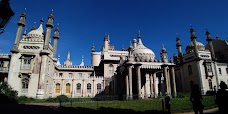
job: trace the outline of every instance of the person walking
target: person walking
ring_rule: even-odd
[[[167,109],[168,113],[169,114],[171,114],[170,107],[171,109],[170,105],[171,107],[170,101],[170,97],[166,92],[165,95],[165,108]]]
[[[228,103],[228,91],[226,90],[227,88],[227,86],[224,81],[221,81],[219,87],[220,85],[220,88],[217,92],[215,102],[218,107],[219,111],[219,114],[228,114],[228,110],[226,105],[224,105]]]
[[[194,84],[192,88],[192,90],[190,96],[190,100],[192,103],[193,109],[195,113],[196,114],[203,114],[204,105],[202,103],[203,98],[202,97],[201,90],[200,92],[198,84]]]

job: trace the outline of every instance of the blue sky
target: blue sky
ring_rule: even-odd
[[[163,43],[170,57],[177,53],[176,46],[176,32],[181,39],[182,49],[185,53],[185,47],[190,43],[190,34],[189,29],[191,24],[194,29],[197,36],[198,36],[197,41],[202,42],[205,46],[206,44],[205,28],[207,27],[212,37],[219,36],[222,40],[227,40],[228,34],[228,0],[10,0],[10,5],[15,14],[6,27],[5,32],[0,35],[0,53],[9,53],[14,43],[17,29],[17,20],[26,7],[27,16],[26,21],[26,25],[28,32],[29,32],[35,21],[38,28],[40,22],[39,21],[43,16],[45,25],[47,21],[47,18],[53,8],[54,14],[54,22],[55,28],[58,22],[59,23],[60,37],[58,44],[57,54],[60,54],[61,65],[66,58],[68,50],[70,51],[72,60],[74,65],[79,65],[83,54],[85,58],[85,65],[91,65],[91,47],[94,42],[96,51],[100,51],[103,44],[103,39],[105,34],[109,34],[111,43],[117,49],[128,48],[132,39],[137,36],[137,32],[140,31],[144,45],[154,51],[156,58],[160,57],[159,53],[160,53]]]

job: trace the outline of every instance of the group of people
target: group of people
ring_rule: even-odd
[[[221,81],[219,87],[220,85],[220,90],[219,88],[216,94],[215,101],[215,102],[218,107],[219,111],[218,113],[221,114],[228,114],[228,107],[224,104],[228,103],[228,91],[225,89],[228,89],[226,84],[224,83],[226,82]],[[198,84],[196,84],[192,83],[191,93],[190,96],[190,100],[192,104],[193,109],[195,113],[196,114],[203,114],[204,106],[202,102],[203,98],[201,92],[201,91]],[[168,112],[171,113],[170,110],[170,97],[167,95],[166,94],[165,101],[165,106]]]

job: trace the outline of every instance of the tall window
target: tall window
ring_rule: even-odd
[[[97,85],[97,93],[100,93],[101,91],[101,84],[99,82]]]
[[[0,61],[0,67],[3,67],[4,66],[4,62],[2,61]]]
[[[89,82],[87,85],[87,93],[91,93],[91,84]]]
[[[27,96],[28,92],[29,79],[27,77],[23,77],[25,78],[22,78],[22,89],[21,94]]]
[[[72,73],[69,73],[69,78],[73,78],[73,77]]]
[[[111,63],[109,66],[109,74],[113,75],[114,73],[114,67]]]
[[[188,72],[190,76],[192,73],[192,66],[190,65],[188,65]]]
[[[62,77],[63,75],[63,73],[59,73],[59,77]]]
[[[222,74],[221,68],[219,68],[219,74]]]
[[[208,72],[212,72],[212,68],[211,64],[208,64],[206,65],[207,69]]]
[[[60,84],[58,83],[56,84],[55,93],[60,93]]]
[[[208,81],[209,84],[209,88],[212,89],[213,89],[212,84],[212,82],[210,78]]]
[[[22,89],[28,89],[28,87],[29,79],[27,78],[23,78],[22,81]]]
[[[32,58],[30,57],[24,57],[22,60],[22,69],[30,69],[31,67],[31,62]]]
[[[66,93],[69,94],[70,94],[70,84],[68,82],[66,85]]]
[[[77,93],[81,93],[81,84],[79,83],[75,86],[77,86],[76,91]]]

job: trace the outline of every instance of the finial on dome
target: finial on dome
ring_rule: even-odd
[[[40,20],[41,25],[44,21],[43,16]]]
[[[34,24],[31,29],[31,30],[35,30],[36,28],[36,22],[34,22]]]
[[[141,38],[140,31],[139,29],[138,34],[138,38]]]

